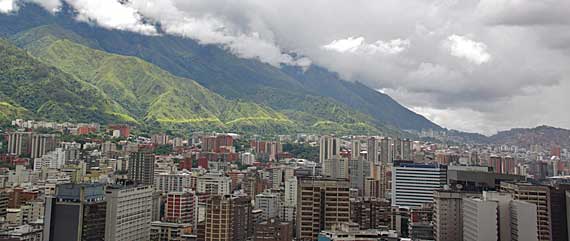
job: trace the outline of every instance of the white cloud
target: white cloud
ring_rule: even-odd
[[[93,22],[98,24],[103,27],[113,29],[136,32],[149,35],[157,34],[156,28],[151,24],[147,24],[143,22],[142,17],[137,10],[130,7],[128,5],[122,4],[115,0],[99,0],[95,1],[89,0],[65,0],[78,11],[77,19],[81,21]]]
[[[61,5],[61,1],[59,0],[28,0],[31,2],[39,4],[46,9],[54,13],[60,10]]]
[[[16,10],[17,10],[17,6],[15,0],[0,0],[0,13],[4,13],[4,14],[12,12]]]
[[[479,42],[474,41],[466,37],[453,34],[448,37],[448,42],[450,54],[456,57],[463,58],[477,64],[482,64],[487,62],[491,59],[491,55],[487,51],[487,47],[485,43]]]
[[[364,37],[349,37],[345,39],[334,40],[330,43],[326,45],[322,46],[323,49],[331,51],[335,51],[341,53],[353,53],[374,54],[378,53],[387,54],[397,54],[407,49],[410,45],[410,41],[407,39],[394,39],[386,42],[379,40],[373,43],[366,43]]]
[[[244,58],[255,58],[261,61],[278,67],[282,64],[291,65],[296,65],[305,68],[312,63],[308,57],[302,57],[297,59],[286,53],[269,38],[258,31],[249,29],[243,30],[233,28],[232,23],[224,20],[224,19],[211,14],[206,14],[199,16],[193,15],[183,10],[181,6],[175,1],[169,0],[132,0],[129,5],[137,10],[146,17],[160,23],[163,31],[169,34],[177,35],[195,39],[202,44],[219,44],[238,56]]]

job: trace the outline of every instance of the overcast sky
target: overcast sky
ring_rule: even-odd
[[[444,127],[487,134],[513,127],[531,127],[544,124],[570,128],[570,0],[443,0],[439,1],[417,0],[132,0],[120,5],[117,0],[64,0],[78,11],[78,20],[92,22],[103,27],[137,32],[152,35],[164,32],[195,39],[205,44],[220,44],[236,55],[245,58],[257,58],[264,62],[277,66],[284,64],[306,67],[312,63],[327,67],[349,80],[358,80],[393,97],[401,103]],[[23,1],[37,2],[55,13],[60,5],[60,0],[0,0],[0,12],[14,14]],[[161,29],[157,29],[155,23],[160,23]]]

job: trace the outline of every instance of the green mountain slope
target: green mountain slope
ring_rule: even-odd
[[[34,28],[12,36],[11,40],[19,46],[26,49],[38,58],[98,87],[116,102],[121,104],[128,114],[139,120],[152,121],[179,128],[187,126],[202,129],[216,129],[224,128],[230,130],[264,132],[270,130],[274,132],[298,131],[347,133],[355,131],[359,133],[379,133],[381,130],[374,126],[372,117],[353,111],[329,98],[289,92],[288,96],[280,95],[284,90],[278,90],[274,88],[258,89],[248,101],[241,99],[228,100],[217,94],[213,93],[192,80],[175,76],[149,63],[137,58],[112,54],[85,46],[78,43],[96,47],[96,43],[91,42],[72,32],[53,25],[47,25]],[[281,111],[277,112],[265,106],[277,106]],[[387,129],[381,131],[395,133],[395,131]]]
[[[164,125],[180,125],[201,129],[222,129],[228,127],[238,130],[258,128],[267,129],[273,128],[282,129],[293,127],[293,123],[284,115],[272,110],[253,103],[227,100],[219,95],[212,92],[191,80],[174,76],[163,70],[149,63],[137,58],[111,54],[73,42],[67,38],[81,42],[86,42],[72,33],[60,34],[63,30],[49,26],[45,26],[28,31],[13,37],[15,43],[27,49],[39,59],[98,87],[116,102],[121,104],[128,114],[141,121],[155,121]]]
[[[90,121],[97,120],[119,122],[133,122],[132,117],[123,114],[124,110],[97,88],[69,74],[63,72],[54,67],[41,62],[4,40],[0,40],[0,118],[10,118],[28,116],[64,121]]]

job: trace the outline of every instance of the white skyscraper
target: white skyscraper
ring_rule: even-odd
[[[536,219],[537,221],[536,209],[536,205],[526,202],[513,199],[510,193],[484,192],[482,198],[463,198],[463,240],[470,241],[503,240],[528,241],[538,241]]]
[[[392,205],[396,206],[411,207],[420,207],[422,204],[433,203],[433,191],[442,188],[447,184],[447,166],[435,164],[421,164],[410,162],[394,162],[392,174]]]

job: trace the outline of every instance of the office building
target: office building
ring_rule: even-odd
[[[220,172],[210,172],[198,177],[197,182],[196,192],[201,194],[206,193],[222,195],[227,195],[231,193],[231,178],[227,176]]]
[[[194,230],[191,224],[185,223],[175,223],[156,221],[151,222],[150,236],[150,241],[193,241],[198,240],[196,235],[192,234],[193,230]]]
[[[467,198],[463,200],[463,221],[463,241],[470,241],[498,240],[499,236],[497,226],[498,228],[497,212],[498,206],[497,202],[487,201],[476,199]]]
[[[389,200],[372,198],[359,198],[357,199],[352,199],[350,206],[350,213],[351,221],[357,223],[361,229],[386,229],[391,226],[392,221],[392,217],[391,212],[392,208]]]
[[[181,192],[187,189],[191,189],[195,190],[197,183],[197,177],[193,176],[191,172],[184,170],[177,173],[161,173],[154,175],[154,186],[157,191],[161,191],[166,193],[171,192]]]
[[[364,191],[365,179],[371,175],[371,168],[370,164],[366,159],[362,157],[357,157],[359,158],[349,160],[349,175],[351,188],[359,190],[359,195],[363,195]]]
[[[552,239],[555,240],[566,241],[570,240],[570,223],[568,219],[570,218],[570,210],[568,206],[570,205],[570,184],[555,184],[550,187],[550,206],[553,211],[551,217]]]
[[[374,164],[378,164],[379,162],[379,151],[380,153],[378,139],[375,137],[370,137],[367,141],[367,161],[370,163]]]
[[[510,193],[484,192],[482,198],[463,198],[463,240],[470,241],[500,240],[534,241],[538,240],[537,234],[536,215],[536,205],[526,202],[517,200],[513,200]]]
[[[291,223],[278,221],[273,219],[266,221],[262,222],[255,225],[255,231],[253,241],[289,241],[293,240],[293,227]]]
[[[335,225],[330,229],[321,231],[318,236],[318,241],[368,241],[391,240],[398,240],[397,236],[393,236],[389,239],[388,235],[384,232],[377,230],[363,230],[359,229],[358,225],[353,223],[340,223]]]
[[[31,139],[32,133],[30,132],[10,132],[12,133],[8,133],[8,145],[7,152],[10,154],[18,156],[25,155],[27,155],[31,153]]]
[[[335,157],[328,159],[324,160],[323,167],[323,176],[328,177],[340,179],[348,179],[349,177],[349,160],[346,158],[338,156],[339,157]]]
[[[130,154],[128,168],[128,179],[138,184],[147,185],[153,185],[154,181],[154,165],[155,157],[151,150],[146,148],[139,148],[139,150]]]
[[[385,137],[380,140],[380,146],[381,157],[380,159],[383,164],[390,163],[394,160],[394,148],[392,139],[387,137]]]
[[[552,241],[551,219],[553,210],[551,209],[550,192],[550,187],[543,185],[536,185],[528,183],[513,183],[501,182],[500,187],[501,191],[511,193],[513,197],[513,199],[528,202],[536,205],[537,215],[537,223],[538,241]]]
[[[440,241],[450,241],[463,240],[463,198],[474,197],[481,196],[477,193],[469,193],[453,190],[442,190],[436,190],[433,195],[434,201],[433,207],[434,207],[433,219],[434,231],[434,239]]]
[[[302,241],[311,241],[316,240],[320,231],[332,228],[334,224],[350,221],[350,185],[348,181],[343,179],[339,179],[312,177],[299,178],[297,204],[296,227],[297,238]]]
[[[56,192],[55,197],[47,198],[46,201],[44,228],[43,237],[44,241],[101,241],[105,240],[106,213],[106,207],[104,187],[102,184],[61,184],[56,186]]]
[[[515,171],[516,163],[514,158],[509,156],[501,156],[493,155],[491,156],[490,156],[487,163],[489,167],[492,167],[495,173],[504,174],[515,174]]]
[[[166,222],[179,223],[184,223],[191,224],[195,227],[198,217],[198,198],[193,192],[189,191],[183,192],[170,192],[166,194],[165,209],[164,217]]]
[[[324,164],[325,160],[331,159],[336,157],[340,157],[340,141],[337,137],[333,136],[326,136],[326,135],[321,137],[319,142],[320,144],[319,148],[320,152],[319,153],[319,162]]]
[[[351,159],[354,160],[359,159],[360,156],[362,151],[362,140],[358,139],[353,139],[351,143]]]
[[[278,194],[265,192],[266,193],[262,193],[255,196],[255,209],[258,209],[263,211],[260,218],[264,221],[268,221],[269,220],[278,218],[279,213],[280,209],[280,197]]]
[[[250,235],[253,235],[253,231],[251,223],[251,212],[250,199],[246,196],[219,195],[215,195],[206,200],[206,207],[204,241],[246,241]]]
[[[41,157],[45,154],[49,152],[53,151],[57,148],[56,135],[54,134],[34,134],[32,135],[31,144],[31,154],[30,156],[32,159]]]
[[[105,196],[107,204],[106,211],[105,241],[129,241],[146,240],[150,239],[150,224],[152,220],[152,202],[153,188],[150,186],[135,186],[124,183],[107,187]]]
[[[418,207],[424,204],[433,203],[433,191],[442,188],[447,184],[447,166],[436,164],[420,164],[411,162],[399,161],[394,162],[392,177],[392,205],[406,207]]]

